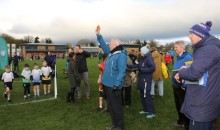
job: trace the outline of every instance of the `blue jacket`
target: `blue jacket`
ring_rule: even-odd
[[[174,64],[174,70],[178,70],[179,69],[186,64],[183,64],[188,61],[192,61],[192,56],[189,52],[185,51],[181,56],[177,56],[176,58],[176,62]],[[175,87],[180,87],[183,85],[180,83],[178,83],[174,77],[177,72],[173,72],[172,81],[172,85]]]
[[[189,119],[200,122],[207,122],[212,121],[217,118],[220,111],[220,74],[220,40],[212,36],[210,36],[206,38],[197,43],[194,47],[193,63],[192,63],[190,67],[185,69],[181,69],[179,72],[180,77],[186,80],[193,81],[197,81],[206,73],[208,73],[208,77],[205,78],[204,81],[207,80],[207,84],[206,85],[194,84],[187,85],[187,88],[184,102],[181,109],[181,112],[185,114]]]
[[[103,49],[104,53],[108,55],[107,59],[103,73],[102,78],[102,84],[108,87],[112,87],[111,88],[115,85],[119,87],[121,89],[123,85],[124,78],[126,73],[127,53],[127,51],[126,50],[116,51],[115,52],[111,54],[110,49],[105,42],[102,36],[103,35],[98,34],[97,37],[98,42],[99,42],[102,49]]]
[[[155,64],[151,54],[149,53],[146,54],[142,57],[141,58],[139,64],[132,65],[128,65],[129,68],[137,68],[139,72],[138,79],[138,86],[137,86],[139,90],[144,90],[145,88],[145,83],[147,83],[146,86],[146,90],[150,91],[151,89],[152,80],[153,76],[153,72],[155,71]]]
[[[173,57],[175,55],[175,51],[173,50],[169,50],[169,54]]]

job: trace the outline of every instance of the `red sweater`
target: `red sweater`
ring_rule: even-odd
[[[170,64],[172,62],[172,58],[170,54],[166,54],[164,57],[164,59],[166,63],[166,64]]]

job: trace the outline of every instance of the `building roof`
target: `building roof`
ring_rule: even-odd
[[[61,44],[49,43],[24,43],[20,45],[49,45],[47,46],[54,45],[52,46],[60,45],[67,46],[65,44]]]

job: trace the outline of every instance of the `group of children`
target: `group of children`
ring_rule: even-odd
[[[30,67],[28,64],[25,64],[21,74],[23,84],[24,92],[24,100],[29,99],[30,97],[30,91],[31,83],[33,83],[34,91],[34,97],[36,98],[40,96],[40,84],[41,80],[44,87],[44,95],[46,95],[50,94],[51,86],[51,79],[52,69],[48,66],[46,61],[43,61],[43,66],[40,70],[37,63],[34,63],[34,68],[31,72]],[[5,88],[5,92],[3,94],[6,99],[7,97],[7,101],[10,102],[11,102],[10,98],[12,88],[13,89],[12,85],[14,78],[14,76],[9,65],[8,64],[5,68],[5,72],[3,73],[2,78],[1,78],[4,83]],[[47,88],[48,85],[48,90]]]

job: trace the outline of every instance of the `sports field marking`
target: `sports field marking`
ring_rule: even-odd
[[[53,97],[53,98],[44,99],[40,100],[34,100],[25,102],[17,103],[11,103],[4,105],[0,105],[0,107],[14,106],[22,105],[26,104],[35,103],[47,101],[57,99]]]

